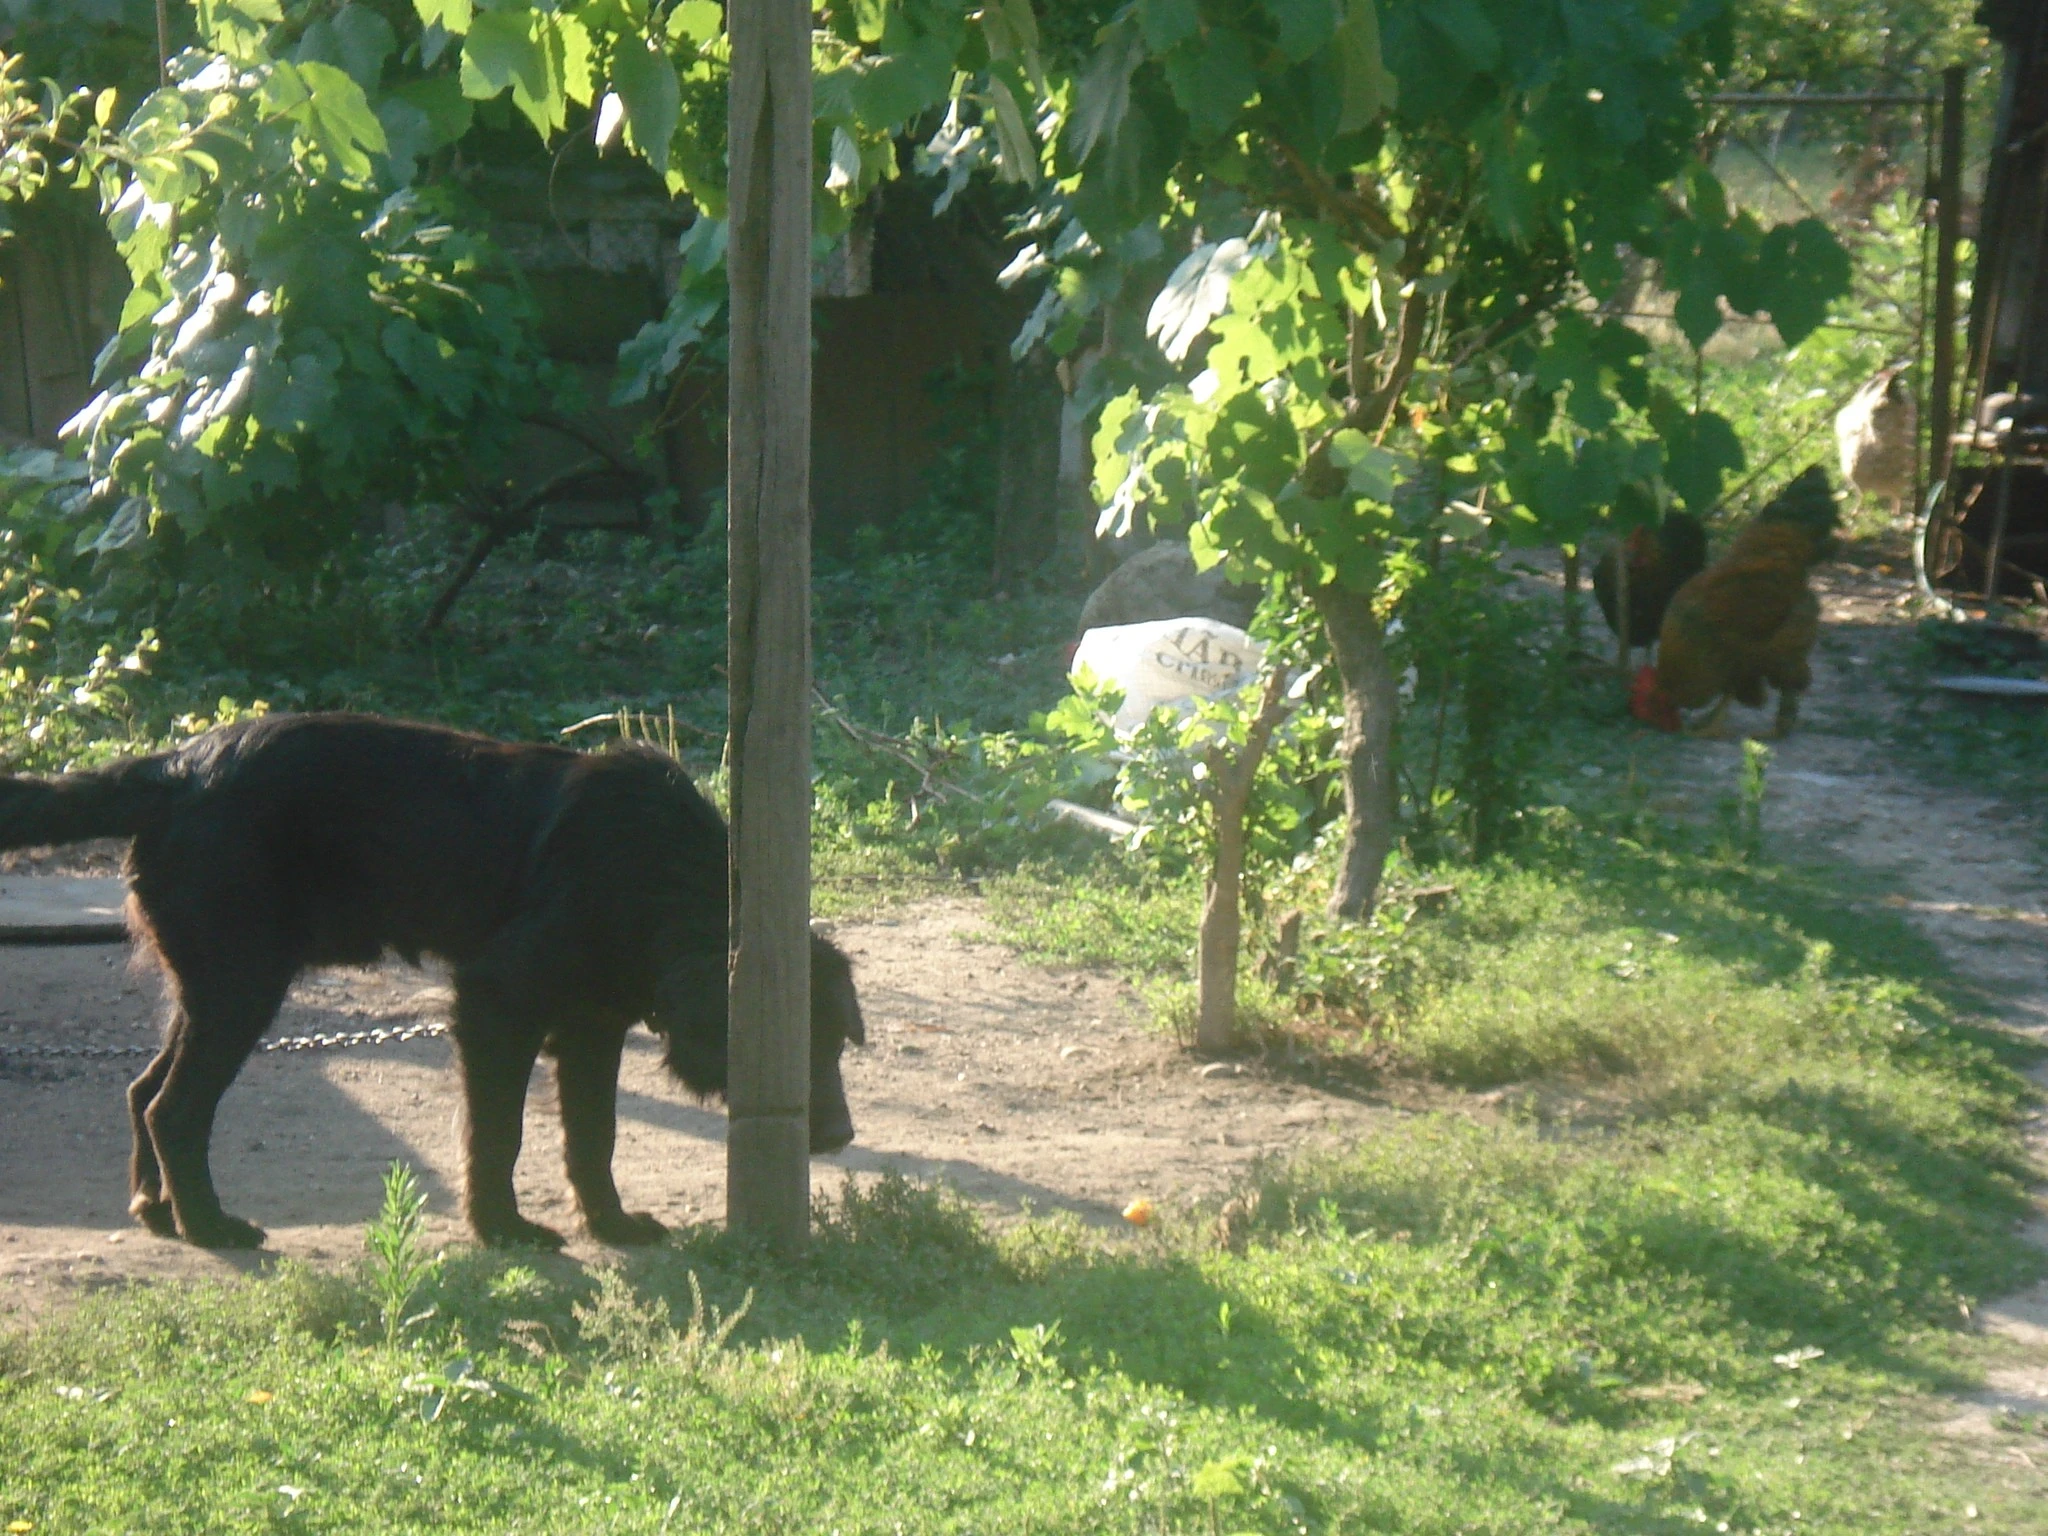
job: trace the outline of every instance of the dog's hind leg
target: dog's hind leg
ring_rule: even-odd
[[[173,1023],[163,1083],[142,1114],[155,1151],[164,1197],[172,1208],[178,1231],[189,1241],[208,1248],[254,1248],[262,1245],[265,1235],[258,1226],[223,1212],[210,1172],[209,1143],[220,1100],[276,1014],[289,984],[290,970],[277,969],[268,975],[236,970],[220,975],[186,966],[178,970],[180,1017]]]
[[[615,1246],[659,1242],[667,1229],[651,1214],[625,1211],[616,1189],[612,1168],[616,1134],[617,1085],[625,1031],[625,1026],[593,1022],[586,1028],[549,1041],[555,1058],[559,1106],[564,1135],[567,1174],[592,1237]]]
[[[177,1237],[175,1215],[164,1197],[161,1169],[146,1118],[147,1110],[160,1091],[172,1065],[177,1039],[175,1030],[183,1027],[182,1015],[166,1035],[165,1044],[141,1075],[131,1083],[127,1095],[132,1132],[130,1213],[151,1232],[163,1237]]]
[[[545,1023],[533,1016],[536,999],[505,974],[486,964],[458,971],[453,1029],[464,1094],[465,1210],[473,1231],[485,1244],[561,1248],[565,1238],[551,1228],[525,1219],[518,1212],[513,1177],[523,1138],[523,1111],[529,1080],[547,1030]]]

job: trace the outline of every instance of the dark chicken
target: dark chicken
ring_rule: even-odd
[[[1668,731],[1681,728],[1680,711],[1714,705],[1712,714],[1696,728],[1701,735],[1717,729],[1730,698],[1752,708],[1764,703],[1766,685],[1778,692],[1777,735],[1785,735],[1796,721],[1799,698],[1811,684],[1809,657],[1818,632],[1820,606],[1808,584],[1808,571],[1832,548],[1838,512],[1825,470],[1818,465],[1806,469],[1760,512],[1719,560],[1683,585],[1672,598],[1660,630],[1657,664],[1638,673],[1630,707],[1639,718]]]
[[[1671,512],[1656,526],[1635,529],[1617,549],[1609,549],[1595,566],[1592,579],[1596,599],[1610,630],[1620,637],[1621,623],[1618,571],[1622,560],[1626,558],[1628,581],[1628,646],[1647,646],[1657,639],[1669,603],[1680,586],[1706,566],[1707,542],[1702,523],[1685,512]]]

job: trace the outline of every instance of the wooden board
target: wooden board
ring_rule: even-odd
[[[1933,679],[1933,686],[1948,692],[1981,697],[2026,700],[2048,699],[2048,680],[1986,675],[1941,677]]]
[[[119,942],[127,937],[123,914],[127,887],[123,879],[107,877],[0,876],[0,944]]]

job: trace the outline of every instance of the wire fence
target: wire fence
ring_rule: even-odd
[[[1910,425],[1911,487],[1886,510],[1895,517],[1923,502],[1932,458],[1928,438],[1934,304],[1936,159],[1942,106],[1937,80],[1925,90],[1863,93],[1731,93],[1714,98],[1713,163],[1734,201],[1765,223],[1811,217],[1828,225],[1852,257],[1851,291],[1815,333],[1789,349],[1779,340],[1768,317],[1724,313],[1724,330],[1696,353],[1671,319],[1676,296],[1647,288],[1614,312],[1638,325],[1653,343],[1653,361],[1668,387],[1732,421],[1748,449],[1748,464],[1720,499],[1721,511],[1741,511],[1768,497],[1805,462],[1838,458],[1831,432],[1837,416],[1866,384],[1888,368],[1901,370],[1914,403]]]

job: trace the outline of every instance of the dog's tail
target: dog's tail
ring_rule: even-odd
[[[0,777],[0,851],[28,847],[65,844],[101,838],[126,838],[145,831],[171,809],[179,797],[180,779],[166,773],[165,759],[150,756],[119,763],[103,770],[68,774],[49,779]]]

